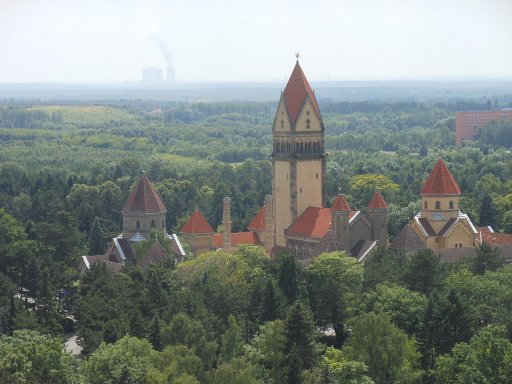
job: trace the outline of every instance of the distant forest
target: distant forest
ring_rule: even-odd
[[[290,254],[271,259],[258,247],[244,247],[233,254],[213,253],[194,257],[179,266],[153,267],[142,271],[133,267],[114,275],[98,265],[81,277],[76,270],[81,255],[106,247],[109,240],[121,232],[121,209],[131,187],[144,169],[167,206],[167,232],[176,233],[197,207],[216,230],[222,220],[222,198],[231,196],[233,230],[244,230],[271,191],[272,127],[277,101],[176,101],[124,100],[93,101],[24,100],[0,101],[0,332],[0,382],[11,383],[365,383],[509,383],[512,376],[512,269],[492,247],[479,247],[476,257],[454,265],[443,265],[433,253],[424,250],[404,259],[382,249],[364,267],[342,253],[324,254],[308,266],[298,265]],[[490,123],[481,131],[479,140],[456,149],[454,111],[512,107],[512,98],[409,101],[338,101],[325,97],[319,101],[325,126],[327,158],[326,201],[330,204],[340,188],[353,208],[365,210],[377,179],[389,207],[388,233],[390,241],[419,209],[419,190],[436,160],[442,157],[462,189],[461,208],[476,225],[491,225],[496,230],[512,234],[512,123]],[[76,333],[84,349],[82,361],[62,354],[62,340]]]

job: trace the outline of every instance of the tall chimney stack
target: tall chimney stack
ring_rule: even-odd
[[[227,252],[231,252],[231,225],[230,198],[226,196],[223,200],[223,251]]]

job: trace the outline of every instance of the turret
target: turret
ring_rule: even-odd
[[[332,215],[332,220],[331,225],[334,232],[338,239],[343,243],[345,247],[349,247],[350,234],[349,225],[349,216],[351,209],[346,200],[343,194],[340,192],[336,198],[333,205],[331,209]]]
[[[372,229],[372,240],[378,241],[378,245],[385,247],[387,246],[387,221],[388,211],[386,202],[382,196],[379,191],[376,191],[373,196],[368,206],[368,215],[369,219]]]

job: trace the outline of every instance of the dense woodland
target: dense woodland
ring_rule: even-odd
[[[383,249],[364,266],[340,253],[322,255],[309,265],[300,265],[286,253],[271,260],[260,247],[243,247],[233,254],[207,253],[178,265],[154,266],[143,271],[131,266],[116,275],[97,265],[81,277],[76,270],[81,255],[103,253],[109,240],[121,232],[121,207],[143,168],[167,205],[167,232],[176,232],[197,207],[214,228],[221,228],[223,196],[232,197],[233,230],[244,230],[271,190],[271,128],[277,102],[153,102],[120,100],[108,104],[21,102],[6,101],[0,108],[0,321],[0,383],[509,383],[512,376],[512,270],[495,249],[482,245],[475,256],[456,265],[442,265],[434,254],[424,251],[408,257],[396,256]],[[475,144],[454,148],[454,111],[490,108],[494,104],[465,101],[439,103],[359,101],[359,102],[320,101],[326,131],[327,165],[326,200],[331,203],[340,188],[353,208],[364,210],[374,190],[379,187],[389,205],[388,233],[390,240],[419,209],[419,190],[438,157],[443,157],[462,190],[461,208],[476,223],[512,234],[512,123],[489,123]],[[62,341],[76,333],[84,349],[80,360],[62,353]],[[499,107],[512,106],[507,99]]]

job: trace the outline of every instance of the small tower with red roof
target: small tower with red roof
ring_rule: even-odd
[[[372,231],[372,239],[378,241],[378,245],[383,247],[387,247],[387,222],[388,212],[387,205],[383,197],[379,191],[376,191],[373,196],[368,206],[368,215],[369,221],[371,225]]]
[[[123,223],[123,237],[133,242],[144,240],[149,240],[151,229],[160,229],[165,231],[166,225],[166,208],[157,192],[143,171],[135,186],[132,190],[122,209]]]
[[[285,230],[309,207],[324,207],[325,156],[324,147],[324,126],[315,95],[304,74],[298,60],[297,61],[289,80],[281,96],[272,128],[273,136],[273,149],[272,156],[275,242],[277,246],[286,247],[286,242]]]
[[[422,208],[421,213],[421,217],[428,220],[433,229],[436,233],[441,230],[448,220],[458,218],[459,214],[459,200],[461,192],[460,188],[442,159],[438,159],[423,187],[421,191]]]
[[[339,193],[334,202],[331,208],[332,216],[332,221],[331,226],[335,234],[340,241],[347,247],[349,246],[350,242],[349,216],[351,209],[342,193]]]
[[[212,228],[199,210],[196,210],[187,221],[180,231],[183,237],[191,247],[193,253],[196,255],[212,250],[214,247],[213,240],[214,232]]]

